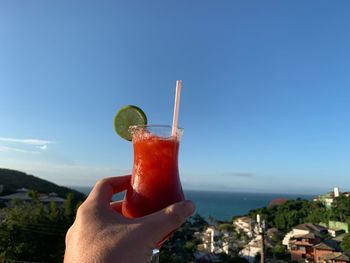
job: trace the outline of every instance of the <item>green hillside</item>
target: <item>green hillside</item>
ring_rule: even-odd
[[[84,194],[72,189],[65,187],[60,186],[48,181],[19,171],[7,169],[0,168],[0,185],[3,185],[3,191],[1,195],[5,195],[13,193],[18,189],[23,187],[29,189],[38,191],[40,193],[47,193],[53,192],[57,193],[59,197],[65,198],[68,193],[73,193],[75,200],[83,200],[87,197]]]

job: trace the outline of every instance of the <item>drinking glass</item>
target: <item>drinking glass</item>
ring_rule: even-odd
[[[131,218],[135,218],[144,216],[160,210],[174,203],[185,200],[179,176],[178,161],[178,155],[180,140],[183,133],[183,129],[177,127],[176,136],[172,135],[172,127],[164,125],[141,125],[139,126],[131,126],[130,131],[132,135],[134,154],[134,159],[131,180],[131,187],[127,190],[122,207],[122,212],[124,216]],[[168,238],[171,233],[158,242],[157,248],[160,248],[163,242]],[[153,254],[157,254],[155,250]],[[151,262],[158,262],[154,260]]]

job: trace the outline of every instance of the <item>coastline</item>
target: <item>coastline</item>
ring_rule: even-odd
[[[218,220],[230,221],[233,216],[238,216],[247,214],[250,210],[266,206],[273,200],[277,198],[295,199],[299,198],[308,200],[312,200],[315,195],[295,194],[258,193],[230,192],[209,191],[195,190],[184,190],[186,198],[192,200],[196,205],[196,212],[200,214],[206,221],[210,216]],[[91,187],[69,186],[72,188],[86,194],[90,193]],[[116,194],[113,199],[118,200],[123,199],[124,193]]]

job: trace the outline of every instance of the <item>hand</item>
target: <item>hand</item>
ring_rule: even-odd
[[[66,237],[66,248],[64,260],[65,263],[112,262],[123,262],[134,263],[150,262],[152,251],[158,242],[168,234],[181,226],[185,221],[195,210],[194,204],[190,201],[179,202],[157,212],[140,218],[130,219],[120,214],[122,201],[110,202],[113,194],[125,190],[130,184],[130,176],[124,176],[120,177],[113,177],[99,180],[84,203],[78,209],[75,221],[68,231]]]

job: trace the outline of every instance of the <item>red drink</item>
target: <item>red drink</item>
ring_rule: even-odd
[[[122,208],[123,215],[130,218],[141,217],[151,213],[155,212],[164,208],[171,204],[184,200],[184,195],[179,177],[178,164],[178,157],[179,143],[182,130],[178,129],[177,136],[171,136],[171,126],[135,126],[131,128],[133,137],[134,153],[134,161],[131,182],[131,186],[127,191]]]

